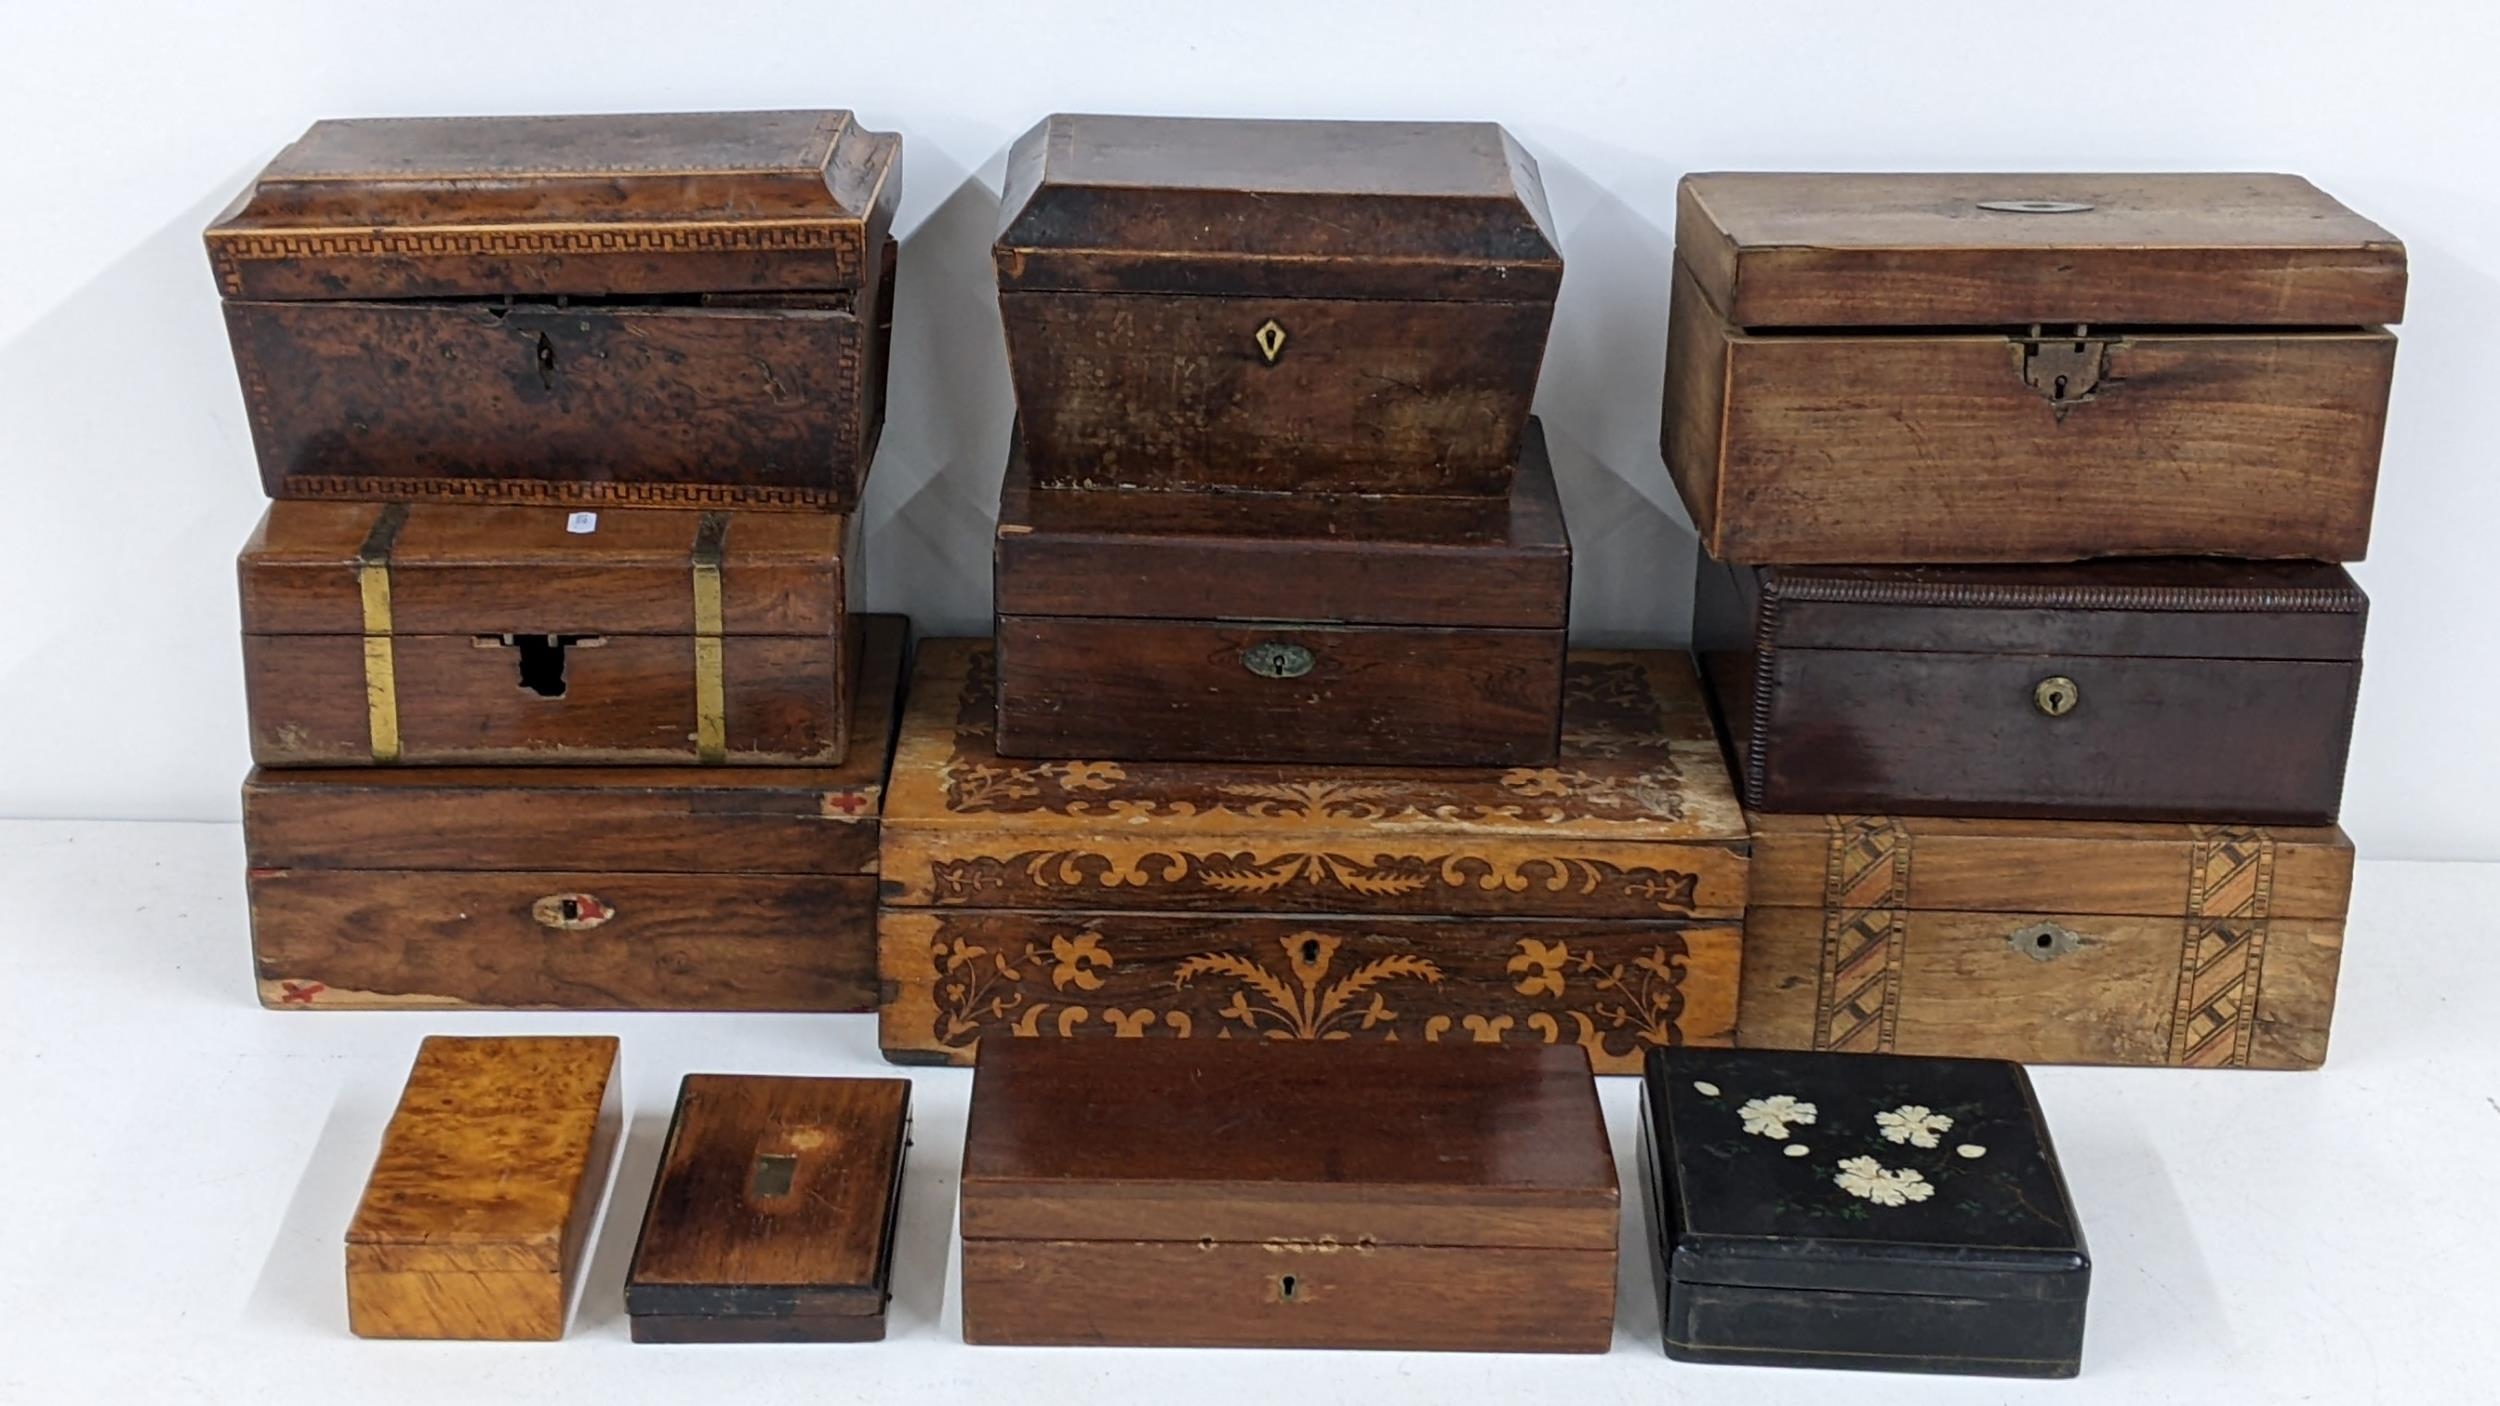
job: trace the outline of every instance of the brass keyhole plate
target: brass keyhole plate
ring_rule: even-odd
[[[1287,339],[1287,333],[1280,323],[1271,318],[1258,327],[1254,334],[1254,341],[1265,363],[1272,366],[1279,360]]]
[[[2042,679],[2034,686],[2033,701],[2038,711],[2049,717],[2063,717],[2073,712],[2080,702],[2080,688],[2073,679],[2060,675]]]
[[[1310,650],[1300,645],[1271,641],[1255,645],[1242,652],[1242,663],[1249,672],[1266,678],[1287,679],[1300,677],[1310,672],[1316,662]]]

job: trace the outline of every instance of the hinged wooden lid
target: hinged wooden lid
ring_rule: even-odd
[[[1499,498],[1396,497],[1291,493],[1241,495],[1032,488],[1019,435],[1007,469],[996,536],[996,609],[1000,614],[1175,619],[1213,618],[1360,624],[1564,629],[1572,552],[1540,423],[1530,419],[1511,492]]]
[[[1643,1101],[1664,1215],[1654,1230],[1670,1243],[1674,1284],[1992,1299],[2077,1300],[2087,1293],[2089,1258],[2044,1120],[2023,1068],[2008,1062],[1881,1055],[1676,1048],[1652,1051],[1647,1061]]]
[[[1759,907],[2175,917],[2255,911],[2271,918],[2343,920],[2350,901],[2353,845],[2339,828],[2267,828],[2157,823],[1799,815],[1746,812],[1754,837],[1750,902]]]
[[[605,1166],[594,1166],[608,1116],[619,1043],[614,1037],[429,1037],[424,1040],[345,1238],[367,1268],[421,1272],[559,1272],[566,1240],[584,1196],[596,1198]]]
[[[1599,895],[1650,917],[1735,916],[1744,905],[1743,823],[1691,663],[1682,653],[1575,651],[1566,665],[1562,755],[1552,766],[1501,768],[1288,767],[1092,759],[1036,761],[1001,758],[994,749],[995,671],[990,641],[954,639],[921,645],[888,791],[881,865],[888,903],[1034,908],[1165,907],[1196,910],[1421,913],[1482,910],[1473,894],[1512,895],[1530,913],[1543,892]]]
[[[1488,123],[1288,121],[1058,114],[1026,133],[1010,154],[1003,197],[1005,219],[994,250],[1003,290],[1143,291],[1295,297],[1552,301],[1563,267],[1535,162],[1502,127]]]
[[[560,508],[283,500],[273,503],[238,558],[246,634],[366,634],[829,635],[841,626],[848,515],[629,508],[586,513]],[[375,620],[376,579],[383,619]]]
[[[863,131],[846,110],[675,114],[324,120],[281,152],[207,232],[207,244],[225,295],[278,300],[499,296],[643,296],[751,291],[859,290],[874,279],[899,189],[896,136]]]
[[[965,1136],[960,1227],[965,1240],[1079,1240],[1333,1244],[1349,1254],[1402,1245],[1614,1250],[1618,1196],[1614,1165],[1587,1057],[1577,1046],[1524,1048],[1200,1040],[1144,1052],[1124,1041],[983,1040]]]
[[[629,1313],[713,1317],[783,1317],[795,1314],[878,1315],[888,1299],[909,1114],[910,1082],[900,1079],[696,1075],[684,1079],[624,1288]]]
[[[1741,328],[1974,328],[2030,324],[2138,326],[2353,326],[2399,322],[2406,288],[2406,253],[2396,238],[2296,176],[2268,174],[1900,174],[1697,173],[1680,184],[1675,251],[1711,304]]]
[[[2325,563],[2172,558],[2022,566],[1736,566],[1738,589],[1754,596],[1765,644],[1777,648],[2087,656],[2358,661],[2368,600],[2343,567]]]

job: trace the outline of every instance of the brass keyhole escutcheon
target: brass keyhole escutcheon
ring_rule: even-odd
[[[1242,653],[1242,663],[1249,672],[1266,678],[1287,679],[1300,677],[1310,672],[1315,661],[1311,651],[1300,645],[1271,641],[1252,646]]]
[[[2049,717],[2062,717],[2074,711],[2080,701],[2080,689],[2074,679],[2061,675],[2041,679],[2034,688],[2033,700],[2038,711]]]
[[[1287,339],[1287,333],[1280,323],[1271,318],[1263,323],[1254,333],[1254,341],[1266,364],[1273,365],[1279,361]]]

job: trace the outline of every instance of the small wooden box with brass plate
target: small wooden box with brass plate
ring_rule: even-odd
[[[864,130],[847,111],[324,120],[283,151],[206,233],[265,487],[271,497],[852,511],[882,428],[897,248],[888,231],[899,196],[898,137]]]
[[[1132,1044],[1004,1041],[983,1049],[973,1080],[961,1185],[963,1337],[973,1344],[1605,1352],[1613,1339],[1620,1206],[1616,1170],[1597,1093],[1581,1050],[1365,1044],[1329,1046],[1241,1039],[1144,1052]]]
[[[1502,496],[1516,466],[1563,268],[1536,165],[1504,129],[1489,123],[1285,121],[1064,115],[1050,117],[1014,145],[994,259],[1031,481],[1041,487],[1281,490]]]
[[[979,1047],[996,1040],[1313,1041],[1340,1052],[1371,1044],[1579,1045],[1602,1073],[1633,1073],[1646,1047],[1732,1041],[1746,862],[1744,829],[1689,661],[1678,653],[1587,651],[1565,664],[1562,756],[1551,765],[1484,768],[1204,764],[1090,758],[1030,762],[999,757],[994,742],[997,679],[987,641],[941,640],[923,645],[889,792],[879,865],[880,1045],[895,1061],[969,1063]]]
[[[1547,764],[1555,758],[1561,710],[1572,553],[1540,427],[1530,421],[1516,478],[1505,496],[1462,499],[1305,494],[1229,496],[1035,488],[1027,459],[1011,457],[997,528],[998,749],[1004,756],[1275,763],[1490,766]]]
[[[880,820],[908,629],[900,616],[866,616],[852,626],[864,645],[849,757],[837,767],[371,767],[255,770],[244,785],[243,809],[253,953],[262,1003],[279,1010],[451,1007],[735,1011],[866,1011],[876,1004],[873,939]]]
[[[2395,346],[2406,293],[2406,253],[2396,238],[2294,175],[1708,173],[1680,184],[1665,393],[1664,455],[1709,555],[1741,563],[2027,562],[2144,554],[2359,560],[2367,547]]]
[[[254,760],[265,767],[391,764],[720,764],[827,767],[843,761],[858,648],[846,614],[860,560],[855,519],[843,515],[358,503],[276,502],[240,554],[246,684]]]
[[[561,1338],[623,1115],[614,1037],[431,1037],[424,1040],[346,1235],[348,1317],[353,1333],[366,1338],[548,1340]]]
[[[2030,567],[1735,567],[1703,557],[1696,589],[1695,644],[1730,742],[1745,803],[1773,812],[1856,812],[2320,826],[2337,819],[2358,688],[2367,600],[2343,568],[2326,564],[2164,558]]]
[[[2294,1069],[2316,1067],[2326,1056],[2352,879],[2353,848],[2340,830],[2221,826],[1749,813],[1754,842],[1738,1040],[1747,1047],[1983,1057],[2021,1062]]]
[[[910,1082],[904,1080],[695,1074],[684,1079],[623,1291],[633,1340],[646,1343],[849,1342],[881,1340],[885,1333],[909,1123]]]

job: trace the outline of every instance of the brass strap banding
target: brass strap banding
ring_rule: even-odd
[[[702,513],[691,552],[694,613],[694,641],[696,709],[696,742],[699,763],[718,764],[726,760],[726,729],[723,660],[723,615],[722,564],[729,517],[724,511]]]
[[[362,643],[371,755],[376,763],[397,763],[402,750],[397,709],[391,597],[390,556],[407,516],[407,504],[393,503],[383,507],[359,549],[356,571],[361,603]]]

